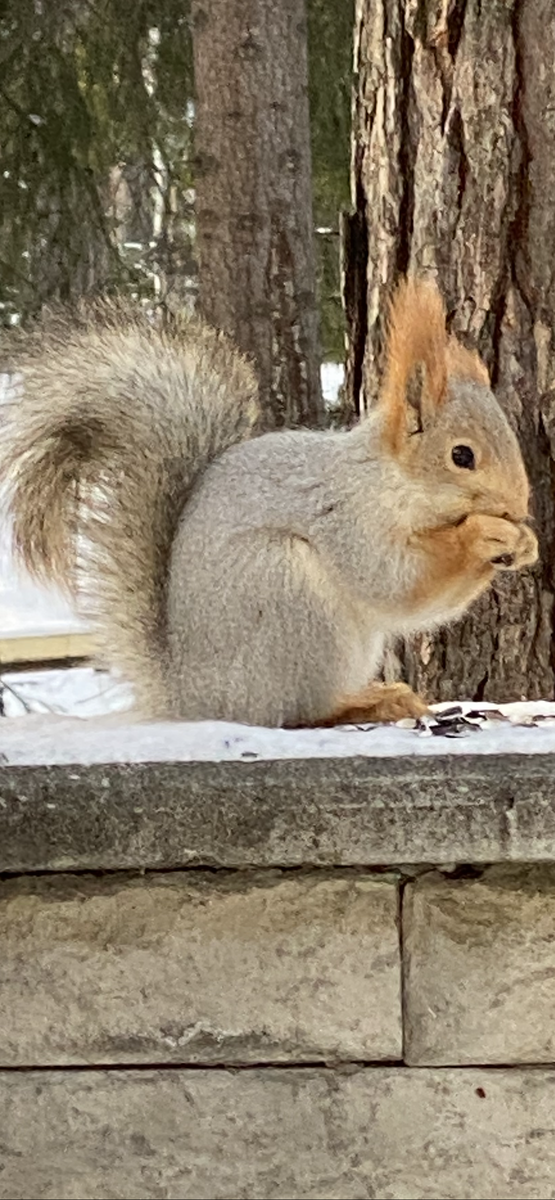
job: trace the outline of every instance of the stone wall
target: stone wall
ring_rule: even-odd
[[[200,763],[188,761],[114,762],[97,750],[87,766],[57,761],[12,763],[8,734],[0,778],[0,1109],[0,1199],[7,1200],[98,1200],[152,1198],[208,1200],[357,1200],[371,1198],[552,1198],[555,1188],[555,864],[555,755],[452,755],[439,748],[425,763],[406,756]]]

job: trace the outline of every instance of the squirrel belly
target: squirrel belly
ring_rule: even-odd
[[[349,487],[349,477],[362,465],[356,430],[352,434],[272,433],[227,451],[204,475],[182,515],[173,550],[168,597],[169,656],[173,666],[172,705],[175,715],[195,719],[213,717],[270,725],[310,724],[332,711],[338,695],[362,688],[380,668],[385,642],[384,614],[388,606],[388,585],[383,573],[395,567],[388,551],[383,557],[378,536],[372,553],[372,532],[360,534],[356,490]]]
[[[66,587],[96,631],[102,660],[132,682],[140,716],[231,720],[270,725],[329,725],[345,720],[388,720],[424,711],[425,703],[405,686],[376,683],[386,643],[399,634],[433,627],[460,614],[487,587],[498,570],[516,570],[534,563],[538,544],[528,525],[529,486],[517,440],[491,390],[483,363],[446,332],[443,304],[433,283],[409,280],[399,286],[391,307],[384,373],[377,408],[350,432],[285,432],[257,436],[257,383],[251,365],[220,335],[197,321],[170,320],[160,327],[131,305],[106,303],[48,317],[34,329],[8,334],[2,349],[7,368],[23,378],[23,393],[2,430],[0,475],[8,485],[16,554],[33,574]]]

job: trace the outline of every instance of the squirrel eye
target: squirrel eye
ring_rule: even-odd
[[[452,460],[455,466],[470,470],[475,470],[475,457],[471,447],[464,445],[456,445],[452,451]]]

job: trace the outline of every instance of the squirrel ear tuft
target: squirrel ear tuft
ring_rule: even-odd
[[[447,372],[449,377],[472,381],[487,387],[491,386],[488,370],[476,351],[469,350],[452,334],[448,340],[447,353]]]
[[[393,298],[389,316],[385,372],[379,403],[386,417],[385,433],[390,449],[398,453],[408,433],[422,430],[445,401],[447,390],[449,337],[446,330],[444,305],[435,283],[425,280],[406,279],[398,287]]]

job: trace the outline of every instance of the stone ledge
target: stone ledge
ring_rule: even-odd
[[[437,738],[421,739],[402,730],[345,731],[289,733],[213,725],[131,726],[85,722],[42,722],[24,718],[0,723],[0,872],[139,869],[162,869],[200,865],[231,867],[428,864],[550,861],[555,858],[555,751],[543,753],[553,743],[553,730],[512,729],[455,742]],[[47,728],[46,745],[39,732]]]
[[[336,1070],[259,1068],[240,1071],[190,1070],[0,1072],[0,1200],[29,1197],[45,1200],[157,1197],[221,1200],[239,1196],[268,1200],[357,1200],[363,1197],[412,1197],[497,1200],[535,1200],[552,1196],[555,1149],[555,1071],[371,1068],[342,1073]]]

